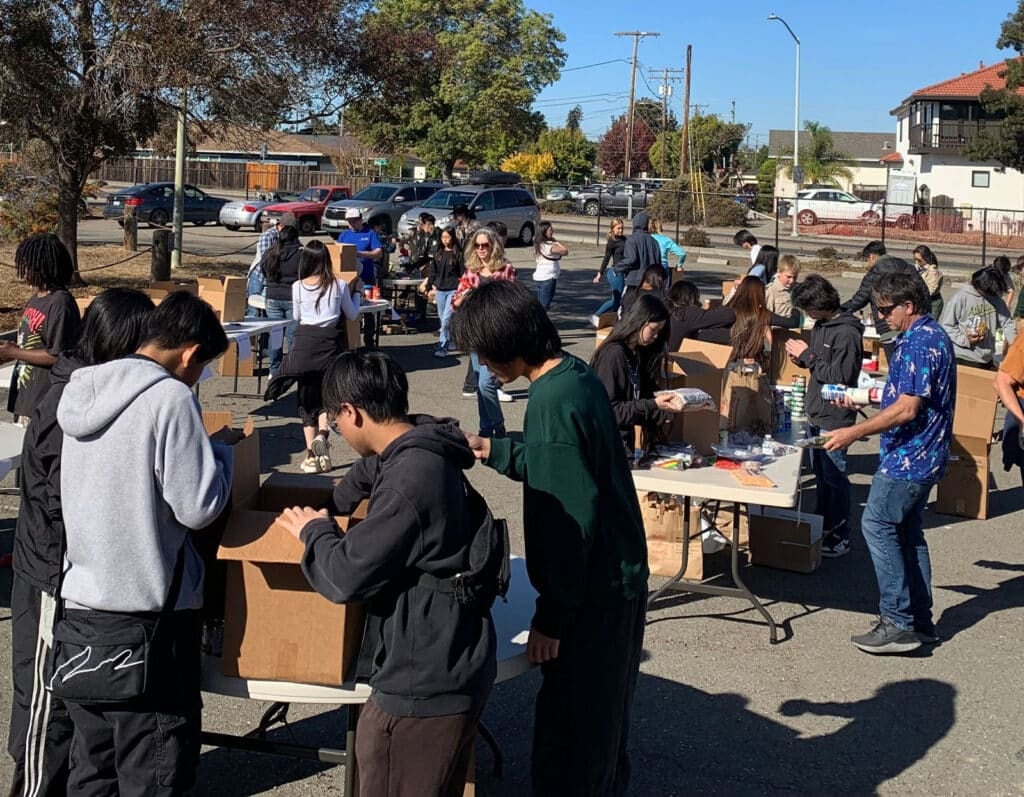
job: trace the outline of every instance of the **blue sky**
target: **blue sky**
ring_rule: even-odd
[[[693,44],[691,103],[708,106],[701,111],[729,118],[731,99],[736,101],[736,120],[752,124],[750,142],[766,143],[769,128],[793,129],[795,45],[782,23],[765,20],[769,12],[785,18],[801,40],[801,120],[816,120],[837,131],[887,132],[896,129],[889,111],[914,90],[1006,58],[1011,53],[994,47],[1002,20],[1017,6],[1013,0],[931,1],[918,3],[872,0],[849,3],[832,0],[732,0],[720,4],[693,0],[662,0],[636,4],[598,0],[525,0],[528,6],[553,15],[554,23],[566,36],[567,61],[560,80],[542,92],[535,106],[553,126],[562,126],[569,110],[578,102],[584,110],[583,131],[595,140],[608,126],[612,116],[626,112],[633,38],[613,36],[616,31],[657,31],[662,36],[640,40],[637,97],[656,97],[657,82],[647,71],[684,67],[686,44]],[[669,104],[680,118],[683,85],[678,83]],[[607,60],[614,63],[581,69]]]

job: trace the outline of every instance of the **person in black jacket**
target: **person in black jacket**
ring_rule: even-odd
[[[153,309],[152,301],[140,291],[115,287],[99,295],[87,308],[76,349],[60,355],[52,368],[48,386],[34,412],[26,432],[21,462],[21,504],[14,538],[13,561],[14,577],[11,596],[13,693],[8,749],[14,761],[11,795],[62,795],[66,793],[73,725],[62,701],[44,690],[39,670],[49,655],[52,628],[63,563],[64,539],[60,492],[60,455],[63,437],[55,415],[66,384],[75,370],[133,354],[145,337],[147,316]]]
[[[652,266],[661,266],[661,251],[657,242],[648,231],[649,217],[644,211],[634,216],[632,234],[624,244],[622,259],[614,267],[624,278],[623,306],[628,306],[632,300],[631,294],[639,292],[646,270]]]
[[[706,311],[701,305],[699,290],[696,284],[688,280],[681,280],[674,283],[668,293],[666,305],[670,315],[670,330],[668,342],[668,352],[678,352],[683,339],[694,339],[726,345],[730,344],[731,328],[735,321],[735,313],[733,309],[724,306]]]
[[[463,250],[458,246],[454,227],[447,227],[440,232],[439,245],[429,262],[427,275],[419,288],[420,294],[427,295],[433,289],[440,325],[439,341],[434,353],[435,358],[443,358],[448,356],[449,342],[448,328],[452,310],[452,303],[463,269]]]
[[[653,442],[661,426],[671,422],[674,411],[668,395],[654,396],[661,375],[668,335],[668,312],[664,304],[652,294],[641,294],[595,353],[590,365],[608,393],[627,457],[632,462],[639,441],[635,441],[635,425],[644,427],[649,442]]]
[[[624,290],[624,276],[617,271],[615,266],[623,260],[625,244],[627,240],[623,233],[624,229],[624,220],[620,217],[613,217],[609,224],[609,230],[604,255],[598,272],[593,279],[594,284],[599,284],[602,278],[606,277],[612,292],[611,298],[602,303],[591,317],[591,322],[596,328],[599,317],[602,313],[618,311],[621,304],[622,294]]]
[[[300,257],[302,248],[297,229],[291,226],[281,226],[278,242],[267,252],[261,265],[266,277],[266,317],[272,320],[293,319],[292,285],[299,279]],[[276,375],[283,359],[284,347],[272,349],[270,353],[269,366],[271,376]],[[291,349],[297,325],[293,323],[287,326],[284,333],[284,343]]]
[[[822,384],[835,384],[856,387],[861,369],[863,347],[862,338],[863,326],[857,318],[840,308],[839,294],[826,278],[813,273],[793,288],[793,303],[815,321],[808,343],[794,338],[786,342],[786,351],[800,366],[809,369],[810,377],[807,388],[807,412],[810,436],[855,425],[857,412],[821,399]],[[851,496],[845,448],[832,451],[816,450],[812,451],[812,465],[816,478],[816,513],[823,516],[826,535],[822,548],[822,556],[835,558],[847,554],[851,548],[849,528]]]
[[[914,275],[924,283],[914,266],[901,259],[888,255],[885,246],[879,241],[871,241],[863,248],[862,253],[867,261],[869,269],[853,297],[841,305],[842,311],[856,312],[866,306],[871,300],[873,287],[883,274],[903,272]],[[894,340],[897,333],[890,329],[884,318],[880,317],[872,304],[872,315],[876,329],[879,334],[888,362],[892,363]]]
[[[455,421],[408,415],[408,382],[400,366],[384,353],[347,352],[337,357],[324,377],[324,405],[346,441],[362,456],[335,489],[332,503],[339,514],[350,514],[363,499],[370,499],[367,517],[342,536],[325,511],[296,507],[286,510],[280,520],[306,547],[300,566],[312,586],[332,602],[368,601],[369,627],[379,630],[363,640],[372,652],[371,696],[359,719],[355,753],[362,795],[450,795],[462,793],[477,725],[496,675],[496,636],[490,612],[462,605],[455,597],[417,583],[422,573],[445,579],[468,568],[469,547],[482,518],[468,517],[464,474],[476,459]]]

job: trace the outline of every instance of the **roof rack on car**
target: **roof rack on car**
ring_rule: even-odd
[[[498,170],[490,170],[486,171],[476,171],[470,172],[469,179],[469,183],[477,185],[515,185],[521,182],[521,176],[517,173],[500,171]]]

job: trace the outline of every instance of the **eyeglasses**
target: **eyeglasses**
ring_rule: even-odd
[[[328,429],[336,435],[341,435],[337,422],[336,418],[328,421]]]
[[[880,317],[886,318],[893,312],[895,308],[902,305],[894,304],[892,305],[880,306],[876,306],[876,311]]]
[[[475,242],[475,248],[482,248],[486,249],[491,247],[491,244],[488,242]]]

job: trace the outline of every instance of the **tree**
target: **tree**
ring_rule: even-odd
[[[541,182],[552,177],[555,171],[555,162],[550,152],[541,153],[516,153],[504,160],[501,164],[501,170],[518,173],[530,182],[535,183]]]
[[[621,175],[625,173],[625,147],[627,126],[626,115],[625,114],[613,120],[611,125],[598,141],[597,150],[597,164],[607,175]],[[651,169],[649,151],[655,139],[653,131],[646,124],[634,124],[630,155],[631,175],[637,175]]]
[[[567,183],[583,179],[592,173],[596,157],[596,149],[593,143],[588,140],[578,128],[574,130],[567,126],[566,128],[549,129],[540,134],[536,143],[533,147],[534,151],[550,153],[555,164],[551,176],[555,179]]]
[[[157,132],[162,120],[173,116],[183,89],[187,89],[192,112],[207,119],[231,119],[269,126],[295,114],[292,105],[296,97],[309,98],[306,105],[327,113],[339,100],[323,91],[311,92],[309,86],[344,86],[344,94],[355,94],[372,84],[375,63],[394,69],[385,38],[360,29],[358,0],[298,0],[276,5],[271,16],[261,4],[167,1],[142,5],[128,0],[106,0],[102,3],[55,0],[1,0],[0,5],[0,106],[10,127],[25,140],[37,139],[49,152],[58,195],[58,235],[75,258],[77,254],[77,206],[88,176],[106,159],[127,155]]]
[[[645,124],[656,137],[665,130],[674,131],[678,129],[679,123],[672,110],[668,108],[667,115],[667,125],[663,122],[663,106],[661,102],[647,98],[640,98],[634,102],[634,126]]]
[[[853,174],[851,168],[852,162],[848,154],[836,150],[830,128],[815,121],[804,121],[804,130],[809,133],[810,141],[809,145],[799,151],[799,164],[804,170],[804,184],[821,185],[840,185],[841,180],[852,180]],[[788,177],[793,178],[792,147],[781,152],[790,156],[790,161],[785,171]]]
[[[371,14],[372,20],[399,35],[420,34],[425,42],[415,53],[420,65],[413,78],[402,83],[387,80],[386,102],[377,97],[355,100],[346,119],[364,139],[391,150],[411,149],[448,176],[456,160],[462,158],[474,165],[493,164],[537,138],[543,127],[543,116],[529,109],[540,90],[556,80],[567,56],[559,46],[565,36],[552,25],[550,16],[526,9],[521,0],[452,0],[445,5],[429,0],[380,0]]]
[[[680,143],[681,131],[661,133],[651,146],[648,155],[652,168],[658,177],[664,178],[679,176]],[[664,148],[664,173],[662,173],[662,152]]]
[[[576,105],[568,113],[566,121],[566,128],[573,132],[579,132],[580,130],[583,114],[582,108],[580,105]]]
[[[1024,171],[1024,96],[1018,93],[1024,85],[1024,61],[1021,57],[1024,53],[1024,2],[1019,2],[1016,11],[1007,16],[1002,24],[1000,35],[996,42],[998,49],[1012,49],[1017,54],[1005,61],[1005,70],[999,73],[1005,80],[1005,89],[985,88],[981,94],[981,104],[987,116],[1000,124],[983,127],[963,149],[964,156],[977,161],[994,160],[1007,167]]]

